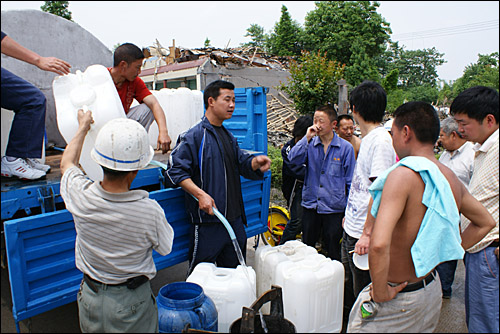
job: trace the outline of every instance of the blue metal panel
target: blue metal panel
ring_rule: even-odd
[[[267,88],[263,87],[256,87],[252,88],[235,88],[235,109],[231,119],[224,121],[223,125],[235,136],[241,148],[253,151],[257,151],[267,153],[267,137],[266,98]]]
[[[4,222],[4,229],[13,307],[13,314],[16,322],[20,321],[68,303],[75,301],[81,280],[82,274],[75,266],[75,246],[76,233],[72,216],[66,209],[58,211]],[[149,198],[155,199],[163,208],[168,221],[174,229],[175,238],[172,252],[166,256],[162,256],[153,250],[153,257],[158,271],[188,260],[189,238],[189,224],[185,208],[184,193],[181,188],[152,191]],[[253,181],[242,178],[242,189],[248,224],[246,230],[249,238],[267,230],[267,218],[271,179],[271,175],[268,171],[262,181]]]

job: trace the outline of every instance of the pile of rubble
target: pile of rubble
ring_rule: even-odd
[[[290,100],[280,92],[278,93],[282,100],[281,100],[271,94],[267,94],[272,97],[267,103],[267,121],[268,143],[276,147],[282,147],[286,142],[292,138],[292,132],[295,121],[298,117],[298,115],[291,100]],[[281,101],[286,101],[286,104]]]
[[[175,46],[175,39],[173,45],[167,49],[162,46],[156,38],[154,45],[144,48],[143,52],[146,58],[152,57],[159,58],[164,61],[167,65],[173,63],[179,63],[196,60],[205,57],[209,57],[216,65],[229,66],[227,65],[266,67],[272,69],[281,70],[285,71],[289,69],[290,61],[295,57],[281,56],[275,56],[269,55],[264,52],[258,47],[244,47],[220,49],[211,47],[194,49],[180,48]]]

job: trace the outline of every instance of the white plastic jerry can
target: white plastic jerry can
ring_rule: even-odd
[[[257,279],[257,296],[259,297],[269,290],[276,280],[275,276],[278,264],[287,261],[299,261],[312,254],[317,254],[317,251],[314,247],[308,246],[298,240],[291,240],[282,245],[273,247],[269,245],[257,248],[255,255],[255,264]],[[263,310],[264,314],[268,314],[270,310],[269,302],[263,306]]]
[[[88,176],[95,181],[101,181],[103,178],[103,173],[101,167],[91,159],[90,153],[94,145],[97,134],[104,124],[113,119],[126,117],[124,110],[117,91],[110,74],[107,68],[101,65],[90,65],[83,73],[77,69],[76,74],[70,74],[62,76],[57,76],[52,83],[56,109],[56,115],[58,127],[61,134],[68,144],[76,133],[78,129],[78,109],[91,110],[94,122],[85,139],[82,150],[80,160],[80,164]]]
[[[341,262],[327,258],[320,254],[311,254],[298,261],[285,261],[277,264],[274,284],[282,287],[284,311],[284,317],[294,324],[298,333],[340,333],[342,328],[344,285],[344,268]]]
[[[182,133],[186,131],[201,120],[204,112],[203,105],[203,94],[197,90],[191,90],[185,87],[181,87],[176,89],[163,88],[158,91],[152,90],[152,94],[156,97],[165,114],[168,132],[172,142],[171,149],[175,146],[178,136]],[[148,134],[151,143],[156,143],[159,132],[157,124],[155,120],[151,125]]]
[[[224,333],[228,333],[230,327],[233,322],[241,317],[243,307],[250,307],[256,299],[255,290],[256,277],[255,272],[251,267],[246,267],[239,265],[235,268],[223,268],[217,267],[212,263],[199,263],[195,268],[186,281],[196,283],[202,287],[205,294],[211,298],[216,306],[218,314],[218,331]]]

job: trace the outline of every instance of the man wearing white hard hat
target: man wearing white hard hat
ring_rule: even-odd
[[[98,133],[91,156],[103,169],[104,177],[102,182],[93,182],[77,167],[85,137],[93,121],[91,112],[78,110],[79,127],[75,135],[66,148],[61,160],[61,170],[62,176],[60,190],[67,209],[72,213],[76,229],[75,260],[77,268],[85,274],[78,295],[79,318],[82,332],[158,332],[158,312],[149,281],[156,275],[156,268],[152,256],[153,249],[162,255],[167,255],[172,249],[174,231],[167,221],[163,210],[157,202],[150,199],[147,190],[130,190],[130,186],[137,174],[138,170],[148,165],[154,154],[144,127],[134,120],[123,118],[114,119],[105,124]]]

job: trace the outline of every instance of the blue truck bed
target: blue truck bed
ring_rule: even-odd
[[[18,329],[18,322],[68,303],[75,301],[83,274],[76,268],[74,249],[76,233],[72,216],[65,208],[59,192],[60,177],[51,175],[50,179],[30,183],[2,182],[1,205],[1,216],[4,226],[5,248],[8,266],[13,306],[13,315]],[[172,252],[166,256],[161,256],[153,250],[154,261],[158,270],[186,261],[188,256],[188,230],[189,226],[184,201],[184,193],[182,189],[164,189],[161,170],[158,166],[140,170],[131,188],[155,189],[150,191],[150,197],[158,201],[164,210],[167,219],[174,229],[175,237]],[[267,155],[266,87],[235,89],[236,107],[232,118],[223,123],[235,136],[241,148]],[[255,181],[242,178],[242,192],[248,224],[246,229],[248,238],[267,231],[267,221],[271,180],[271,172],[266,172],[263,180]],[[24,217],[16,218],[21,212]]]

